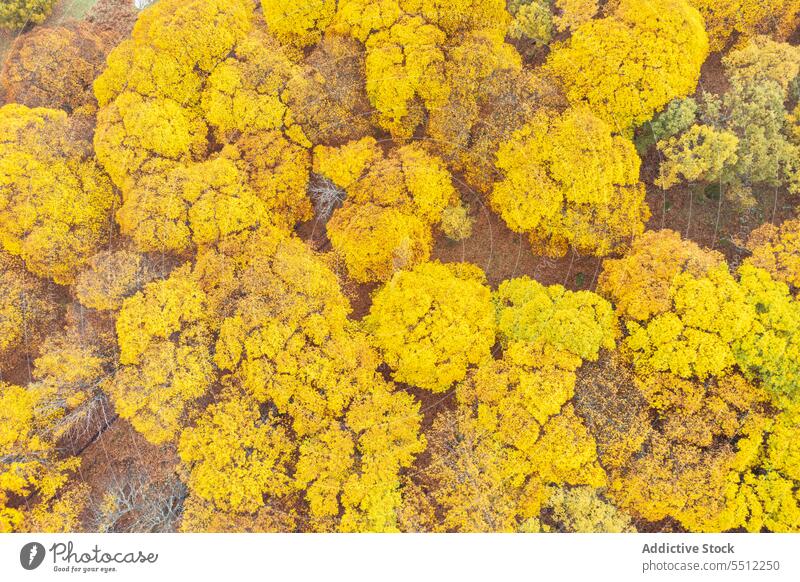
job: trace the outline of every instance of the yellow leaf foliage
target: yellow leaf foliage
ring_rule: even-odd
[[[520,58],[509,51],[507,45],[499,45],[490,38],[479,36],[465,40],[464,50],[454,49],[456,53],[464,56],[463,62],[455,58],[449,61],[451,92],[446,106],[430,112],[427,132],[436,151],[445,159],[452,169],[463,173],[468,184],[487,195],[500,174],[495,164],[495,154],[500,144],[509,140],[515,131],[527,123],[535,111],[543,107],[565,107],[566,102],[552,83],[546,81],[533,70],[520,67]],[[488,76],[473,75],[477,71]]]
[[[427,20],[436,24],[450,35],[473,30],[481,30],[503,36],[511,17],[506,10],[506,3],[502,0],[399,0],[401,7],[408,13],[420,14]]]
[[[737,361],[731,345],[746,336],[750,330],[756,315],[754,307],[747,302],[744,292],[724,264],[708,270],[704,276],[698,278],[687,272],[680,273],[673,279],[669,294],[673,303],[673,310],[657,315],[644,325],[630,320],[627,324],[629,335],[624,342],[625,348],[630,351],[637,372],[644,374],[660,371],[668,371],[684,378],[696,377],[704,380],[710,375],[718,376],[729,372]]]
[[[82,342],[77,330],[72,329],[72,333],[63,333],[51,336],[44,342],[41,355],[34,362],[33,377],[37,380],[53,384],[90,386],[102,378],[105,372],[104,368],[105,358],[98,354],[92,345]],[[70,407],[85,400],[85,396],[78,394],[66,395],[63,399],[66,406]]]
[[[206,296],[185,267],[174,272],[169,278],[148,284],[144,290],[125,300],[116,322],[121,366],[108,389],[118,413],[155,445],[172,440],[184,423],[188,407],[205,393],[213,380],[214,372],[210,354],[211,340],[206,319]]]
[[[536,250],[561,257],[570,245],[583,252],[603,256],[625,245],[630,238],[641,235],[650,212],[644,200],[644,187],[638,180],[640,161],[632,143],[623,137],[611,135],[611,128],[584,108],[567,110],[564,114],[545,110],[536,113],[526,126],[501,145],[497,155],[497,166],[505,176],[494,185],[490,200],[493,207],[514,232],[528,232]]]
[[[612,470],[610,476],[611,485],[609,495],[624,509],[647,520],[656,521],[668,516],[674,518],[691,531],[723,531],[743,525],[743,516],[737,512],[734,498],[741,472],[747,470],[750,461],[748,447],[753,437],[759,440],[764,427],[766,395],[736,374],[708,383],[683,380],[667,374],[649,376],[636,383],[653,407],[658,421],[639,451],[633,453],[622,467]],[[743,437],[734,445],[737,437]]]
[[[469,207],[462,204],[448,206],[442,213],[442,218],[440,226],[444,234],[452,241],[462,241],[471,237],[475,220],[469,213]]]
[[[53,27],[38,27],[29,33],[18,37],[6,58],[0,78],[0,86],[5,92],[7,102],[15,102],[31,107],[46,107],[71,112],[81,107],[95,104],[91,88],[92,81],[102,72],[105,61],[107,38],[99,34],[87,23]]]
[[[20,260],[0,250],[0,372],[13,364],[15,354],[23,355],[30,354],[35,351],[45,331],[58,316],[59,310],[56,304],[53,289],[45,282],[28,273]]]
[[[32,23],[34,25],[43,23],[51,13],[55,4],[56,0],[6,0],[0,7],[0,29],[4,29],[12,31],[21,30]]]
[[[295,447],[287,430],[270,417],[263,417],[256,402],[250,398],[233,395],[219,403],[210,405],[194,426],[183,431],[177,450],[188,472],[187,484],[194,494],[211,502],[222,511],[243,512],[255,512],[263,504],[263,495],[278,496],[285,495],[291,489],[288,465]]]
[[[287,89],[284,95],[295,121],[302,129],[304,135],[315,145],[334,145],[357,139],[372,133],[370,118],[371,107],[366,92],[365,83],[365,49],[359,42],[348,37],[330,34],[323,39],[306,58],[301,69],[288,80]]]
[[[97,157],[116,185],[124,190],[133,176],[150,170],[152,166],[163,166],[162,159],[177,161],[189,161],[206,149],[207,126],[203,120],[170,98],[149,98],[133,92],[125,92],[98,113],[94,145]]]
[[[623,343],[625,353],[631,357],[638,373],[668,372],[686,379],[726,375],[736,366],[751,379],[758,379],[775,394],[792,393],[800,377],[800,368],[795,364],[800,354],[800,303],[790,293],[785,283],[774,280],[768,271],[758,268],[748,261],[739,269],[737,282],[719,253],[702,250],[670,230],[647,234],[635,243],[630,253],[622,259],[606,261],[599,282],[599,288],[613,300],[626,322],[628,336]]]
[[[393,207],[384,207],[369,203],[360,205],[349,204],[336,211],[328,224],[328,234],[333,248],[342,256],[351,278],[365,282],[387,280],[397,271],[411,268],[429,259],[432,245],[432,238],[429,226],[415,216]]]
[[[210,289],[210,304],[222,308],[225,313],[215,351],[215,363],[223,370],[232,371],[246,392],[258,402],[273,407],[297,438],[297,458],[293,474],[295,487],[302,490],[310,511],[313,529],[352,531],[396,531],[400,501],[400,473],[426,445],[419,433],[420,417],[417,404],[411,396],[396,392],[377,373],[378,357],[347,317],[350,307],[333,272],[301,241],[282,232],[261,229],[237,245],[231,240],[218,251],[209,249],[198,262],[197,272],[201,285]]]
[[[205,316],[205,294],[189,276],[188,268],[184,267],[174,272],[168,279],[152,282],[142,291],[125,301],[116,323],[120,350],[120,362],[124,365],[133,364],[140,361],[141,356],[151,343],[160,339],[167,339],[184,328],[201,322]]]
[[[743,44],[753,36],[759,34],[768,34],[779,40],[784,40],[789,37],[796,27],[800,4],[797,0],[689,0],[690,4],[699,10],[705,21],[711,47],[711,50],[718,51],[726,47],[732,36],[737,35],[737,44]]]
[[[292,414],[294,432],[302,436],[311,432],[328,417],[342,414],[355,395],[364,388],[364,382],[373,376],[370,367],[378,365],[363,339],[348,334],[344,322],[335,319],[326,323],[326,317],[336,318],[336,307],[323,314],[314,313],[301,295],[293,305],[276,306],[268,299],[250,296],[240,302],[236,315],[224,320],[217,347],[215,360],[222,369],[239,370],[244,385],[259,401],[272,400],[281,412]]]
[[[313,217],[313,210],[307,192],[312,157],[308,151],[287,139],[278,131],[243,135],[235,144],[241,156],[237,164],[246,174],[247,184],[259,200],[263,203],[273,224],[290,228],[294,227],[296,223],[309,220]]]
[[[589,21],[597,15],[599,8],[597,0],[555,0],[554,4],[559,12],[554,18],[554,22],[559,30],[575,30],[583,24]]]
[[[85,334],[80,333],[80,329],[71,325],[61,332],[50,336],[43,342],[40,356],[34,360],[32,374],[36,383],[29,386],[48,391],[51,405],[59,410],[58,422],[49,428],[53,440],[80,438],[107,420],[107,398],[102,389],[106,385],[111,359],[108,352],[113,348],[113,339],[86,330]]]
[[[504,343],[519,341],[535,343],[543,342],[556,348],[574,354],[584,360],[597,360],[600,348],[614,350],[618,333],[616,317],[610,304],[599,296],[589,291],[570,292],[559,285],[546,287],[527,276],[502,282],[495,295],[500,338]]]
[[[598,462],[595,441],[569,401],[573,395],[575,371],[581,364],[580,358],[547,346],[515,342],[507,348],[502,359],[486,361],[457,388],[458,410],[438,416],[429,437],[433,461],[425,470],[425,479],[432,482],[433,496],[445,509],[444,525],[448,530],[467,531],[516,531],[525,529],[539,513],[549,494],[548,485],[586,485],[600,487],[606,484],[605,474]]]
[[[682,182],[702,182],[711,183],[721,181],[724,175],[738,160],[737,151],[739,141],[734,133],[725,130],[719,131],[707,125],[695,125],[678,137],[672,137],[658,143],[658,150],[664,157],[656,184],[663,188],[669,188]]]
[[[367,170],[371,166],[383,158],[383,153],[376,140],[370,136],[356,141],[352,141],[338,148],[321,146],[314,149],[314,171],[326,177],[339,187],[346,189],[356,184]]]
[[[575,371],[580,365],[579,358],[544,345],[535,346],[518,342],[508,346],[502,359],[484,363],[464,382],[458,385],[457,394],[460,405],[476,409],[476,422],[479,429],[532,456],[530,448],[535,444],[541,433],[541,428],[552,417],[558,413],[574,394]]]
[[[542,428],[542,435],[530,450],[532,467],[538,478],[548,483],[577,485],[586,484],[596,488],[606,485],[606,475],[598,460],[595,440],[587,429],[581,418],[575,415],[573,405],[567,404],[558,415],[551,418]]]
[[[212,71],[228,54],[237,42],[245,36],[252,26],[253,0],[169,0],[159,3],[139,16],[130,39],[124,41],[109,54],[106,69],[94,83],[95,94],[101,106],[106,106],[115,98],[127,91],[154,98],[168,98],[183,106],[198,101],[202,77]]]
[[[71,533],[80,532],[82,528],[81,523],[82,514],[90,504],[89,487],[86,483],[70,483],[61,489],[57,497],[51,499],[46,502],[36,504],[25,517],[25,521],[23,531],[41,533]]]
[[[207,126],[202,114],[200,102],[212,71],[225,70],[225,66],[219,66],[251,29],[254,5],[253,0],[190,0],[167,0],[141,14],[130,38],[122,42],[109,55],[106,69],[94,83],[95,95],[101,107],[94,142],[98,157],[117,186],[124,190],[128,179],[143,170],[157,157],[177,161],[188,161],[203,155],[206,149]]]
[[[670,291],[673,280],[681,273],[685,272],[700,278],[710,269],[723,264],[725,260],[720,253],[702,249],[690,240],[683,240],[678,233],[670,230],[646,232],[632,244],[630,251],[621,259],[605,259],[598,283],[598,289],[614,303],[619,314],[626,319],[646,320],[669,311],[672,305]]]
[[[283,533],[296,531],[299,522],[297,513],[292,509],[274,501],[261,506],[253,513],[222,512],[215,504],[190,493],[184,503],[179,531],[186,533]]]
[[[800,72],[800,50],[786,42],[779,42],[767,36],[755,36],[746,44],[731,51],[723,57],[723,64],[726,74],[733,85],[744,84],[750,81],[756,81],[762,83],[769,81],[776,82],[785,92]]]
[[[465,173],[468,180],[486,190],[485,183],[490,183],[495,172],[493,150],[500,141],[495,134],[505,138],[522,124],[532,105],[530,71],[523,70],[520,56],[513,47],[494,35],[477,32],[464,37],[450,52],[445,68],[450,91],[445,105],[429,111],[427,131],[433,146],[454,169]],[[492,133],[490,140],[483,136],[484,132]]]
[[[465,410],[444,412],[436,417],[429,432],[430,454],[439,462],[432,462],[425,470],[425,478],[433,482],[431,495],[437,504],[444,509],[443,526],[448,531],[479,532],[512,532],[521,529],[521,523],[538,515],[547,492],[535,478],[525,485],[519,470],[523,460],[520,455],[509,448],[504,448],[497,440],[487,437],[477,429]]]
[[[69,458],[62,460],[56,455],[55,444],[48,434],[48,430],[61,414],[58,408],[50,406],[52,394],[48,388],[24,388],[0,382],[0,532],[23,531],[39,527],[44,530],[59,530],[55,515],[51,524],[40,523],[41,512],[39,507],[58,502],[56,498],[68,480],[68,473],[80,465],[79,458]],[[32,498],[30,516],[23,508],[18,499]],[[34,523],[27,523],[30,518]]]
[[[421,108],[434,109],[442,106],[447,98],[448,90],[444,69],[445,55],[441,47],[446,43],[446,34],[440,29],[419,17],[405,17],[386,29],[372,34],[367,41],[366,70],[366,88],[370,101],[378,112],[377,119],[378,124],[397,138],[411,138],[414,130],[422,121],[424,113]]]
[[[797,492],[797,481],[788,479],[775,472],[769,472],[765,474],[749,473],[745,475],[742,485],[737,493],[746,512],[747,518],[744,526],[749,533],[759,533],[765,529],[772,532],[781,533],[800,533],[800,497]]]
[[[337,0],[266,0],[261,4],[265,20],[271,32],[283,42],[301,47],[317,43],[322,38],[322,32],[332,23],[337,7]]]
[[[732,477],[733,485],[728,494],[729,513],[749,532],[771,531],[784,533],[800,531],[800,497],[798,493],[798,462],[796,450],[796,435],[798,427],[798,409],[796,403],[790,401],[771,422],[762,424],[749,431],[738,443],[737,471]]]
[[[120,44],[109,56],[107,68],[95,83],[95,93],[101,105],[94,142],[98,157],[123,193],[124,205],[117,218],[124,233],[134,237],[139,250],[184,253],[197,244],[206,244],[253,226],[268,215],[276,225],[290,227],[313,216],[306,194],[310,167],[309,142],[289,107],[289,82],[301,76],[300,53],[283,47],[268,32],[252,0],[200,2],[161,2],[139,18],[131,39]],[[190,192],[206,182],[210,196]]]
[[[342,499],[344,510],[340,527],[341,531],[396,531],[398,526],[398,511],[402,502],[400,489],[401,481],[400,472],[414,462],[416,455],[426,448],[426,438],[420,435],[420,422],[419,405],[411,395],[392,390],[391,385],[374,380],[375,385],[372,391],[353,404],[346,416],[347,425],[357,438],[358,457],[361,463],[360,471],[348,477],[343,486]]]
[[[616,351],[594,363],[587,363],[578,371],[574,402],[575,410],[585,421],[596,441],[600,460],[603,467],[610,471],[624,466],[633,455],[641,448],[652,432],[652,411],[638,386],[632,368]]]
[[[746,264],[739,268],[740,284],[746,295],[749,306],[754,310],[756,314],[751,331],[734,345],[738,363],[747,375],[761,379],[764,385],[778,395],[784,394],[797,395],[800,384],[800,300],[791,296],[785,283],[774,281],[767,271]]]
[[[464,379],[469,366],[478,364],[490,355],[490,349],[495,341],[495,322],[490,290],[484,284],[484,273],[478,268],[467,263],[445,264],[435,262],[421,264],[410,271],[396,273],[386,286],[375,294],[369,315],[363,321],[373,343],[381,350],[384,360],[394,371],[393,379],[437,392],[444,392],[455,382]]]
[[[778,227],[768,222],[752,231],[747,242],[747,247],[753,254],[745,262],[767,271],[777,280],[782,281],[796,290],[800,290],[800,220],[787,220]]]
[[[397,138],[408,139],[424,120],[426,110],[435,111],[445,105],[452,84],[448,82],[445,65],[449,57],[448,48],[457,44],[461,36],[476,32],[492,37],[496,43],[501,44],[510,19],[502,0],[481,1],[473,0],[459,0],[455,2],[444,2],[440,0],[346,0],[339,3],[339,7],[332,29],[338,32],[351,35],[366,45],[366,88],[370,101],[377,111],[377,124]]]
[[[553,489],[545,506],[553,513],[548,519],[554,523],[556,531],[563,532],[590,533],[623,533],[636,531],[632,524],[629,516],[601,497],[597,489],[586,486],[570,488],[561,487]]]
[[[263,203],[247,185],[246,175],[237,167],[235,150],[224,150],[222,155],[205,162],[177,166],[144,176],[124,195],[124,202],[117,215],[121,230],[132,238],[140,251],[164,251],[185,252],[197,245],[207,245],[257,225],[260,221],[266,219],[266,209]]]
[[[708,53],[708,41],[700,14],[683,0],[619,0],[614,11],[605,18],[588,21],[576,29],[570,39],[555,48],[548,59],[547,67],[563,84],[567,97],[573,105],[584,103],[617,131],[624,132],[647,121],[673,99],[694,93],[702,65]]]
[[[38,275],[49,277],[59,284],[70,284],[79,270],[105,240],[109,230],[109,213],[118,201],[109,181],[89,153],[89,145],[75,135],[65,112],[41,108],[31,109],[21,105],[10,104],[0,108],[0,244],[10,253],[21,257],[29,270]]]
[[[240,41],[229,58],[215,67],[209,76],[201,96],[201,106],[205,117],[211,126],[227,139],[238,132],[257,132],[292,126],[292,118],[283,96],[290,78],[299,73],[298,67],[286,56],[277,42],[263,32],[256,30]],[[295,140],[304,145],[309,145],[300,132]]]
[[[320,146],[315,149],[314,170],[347,192],[347,197],[343,206],[334,212],[327,229],[333,248],[343,259],[351,277],[360,282],[386,281],[398,270],[411,268],[429,259],[432,243],[431,225],[441,221],[444,210],[458,199],[451,176],[441,160],[431,155],[417,144],[397,148],[385,157],[374,138],[369,137],[337,148]]]
[[[142,255],[125,250],[117,251],[103,251],[93,256],[90,260],[87,268],[78,276],[74,288],[76,297],[81,304],[89,308],[99,310],[116,310],[120,308],[124,299],[132,294],[152,279],[153,275],[147,267],[146,262]]]

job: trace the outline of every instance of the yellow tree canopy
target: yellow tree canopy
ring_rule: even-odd
[[[363,321],[374,345],[380,349],[384,360],[393,370],[393,379],[436,392],[442,392],[465,377],[469,366],[476,365],[490,356],[490,349],[495,342],[495,320],[490,291],[484,282],[486,277],[479,268],[467,263],[447,264],[433,262],[421,264],[410,271],[396,273],[388,283],[374,295],[369,315]]]
[[[727,375],[737,367],[749,378],[756,379],[778,394],[793,393],[800,371],[795,363],[800,345],[800,302],[792,296],[785,283],[773,279],[769,272],[747,261],[739,270],[737,281],[720,254],[702,249],[671,231],[660,231],[647,234],[638,241],[625,258],[605,261],[598,288],[610,297],[625,320],[628,334],[623,343],[624,352],[630,356],[639,374],[646,375],[658,372],[668,372],[685,379]]]
[[[587,291],[572,292],[559,285],[546,287],[527,276],[502,282],[494,296],[497,308],[498,330],[501,341],[506,344],[517,341],[533,343],[544,343],[573,354],[584,360],[596,360],[600,349],[614,350],[618,333],[616,317],[610,303],[594,293]]]
[[[635,241],[625,256],[619,259],[605,259],[598,283],[598,290],[612,301],[620,315],[627,319],[644,320],[668,311],[671,307],[670,287],[675,277],[684,272],[699,277],[724,263],[724,258],[720,253],[703,249],[690,240],[683,240],[679,233],[670,230],[648,231]]]
[[[102,251],[91,258],[87,268],[78,276],[74,288],[76,297],[81,304],[89,308],[99,310],[116,310],[120,308],[124,299],[137,291],[156,276],[142,255],[124,249],[116,251]]]
[[[357,41],[349,37],[332,34],[326,36],[305,59],[301,69],[288,80],[286,98],[294,119],[310,142],[316,145],[334,145],[358,139],[373,132],[371,124],[371,108],[366,91],[365,66],[365,48]]]
[[[60,284],[70,284],[91,255],[104,243],[109,233],[109,214],[118,202],[107,177],[98,166],[91,154],[89,144],[79,138],[65,112],[42,108],[30,109],[22,105],[10,104],[0,108],[0,244],[10,253],[21,257],[29,270],[38,275],[48,277]]]
[[[650,212],[644,200],[644,187],[639,181],[640,162],[632,142],[622,137],[612,135],[611,127],[585,108],[568,109],[564,114],[546,110],[535,113],[530,121],[501,146],[497,153],[497,165],[504,177],[495,183],[490,199],[491,204],[513,231],[529,234],[535,251],[555,256],[563,256],[570,245],[583,252],[603,256],[624,246],[633,237],[641,235]]]
[[[510,17],[502,0],[444,2],[440,0],[342,0],[330,30],[350,35],[364,43],[366,47],[366,86],[370,101],[377,111],[376,118],[377,124],[397,138],[408,139],[425,120],[426,111],[435,111],[446,104],[452,85],[448,80],[446,69],[450,48],[460,44],[461,39],[471,33],[481,34],[492,38],[494,43],[502,44]],[[480,71],[472,70],[475,80],[480,78]]]
[[[235,150],[225,150],[222,155],[206,162],[176,166],[161,173],[151,174],[139,181],[127,194],[117,216],[122,232],[132,237],[140,251],[174,251],[180,253],[191,249],[196,245],[208,245],[252,227],[267,219],[267,211],[263,203],[247,185],[246,176],[237,165]]]
[[[95,108],[95,102],[91,87],[93,81],[103,70],[109,39],[85,22],[50,28],[39,27],[27,34],[18,37],[5,60],[0,78],[0,88],[5,90],[6,100],[32,107],[45,107],[72,112],[81,108]]]
[[[745,264],[737,272],[748,303],[756,313],[751,331],[734,345],[738,363],[748,376],[761,379],[764,385],[779,395],[787,394],[796,398],[800,384],[800,300],[791,296],[786,285],[773,279],[768,272]]]
[[[315,44],[320,41],[323,31],[332,23],[337,8],[338,0],[266,0],[261,4],[265,20],[271,32],[282,42],[302,47]]]
[[[291,480],[287,469],[295,446],[286,430],[273,419],[262,417],[257,402],[250,398],[233,395],[219,403],[210,405],[194,427],[188,428],[181,434],[178,452],[188,469],[187,485],[197,496],[212,502],[223,511],[252,512],[263,506],[263,495],[279,496],[289,492]]]
[[[0,7],[0,29],[16,30],[20,30],[31,24],[42,24],[50,14],[57,0],[6,0]]]
[[[186,415],[192,403],[206,393],[214,378],[214,370],[211,358],[211,335],[208,327],[205,295],[191,275],[187,266],[172,272],[169,278],[148,284],[142,291],[124,301],[116,322],[121,366],[109,387],[111,397],[117,411],[151,442],[158,444],[173,440],[186,421]]]
[[[347,194],[343,206],[334,211],[327,229],[333,248],[342,258],[352,278],[360,282],[387,281],[395,271],[410,268],[429,259],[432,245],[431,226],[441,221],[445,209],[457,203],[458,195],[452,183],[452,177],[441,160],[430,154],[419,144],[403,146],[392,151],[386,157],[374,138],[368,137],[337,148],[320,146],[315,149],[314,171]]]
[[[0,250],[0,373],[12,366],[18,356],[31,356],[37,349],[46,331],[59,316],[60,310],[57,304],[53,286],[27,272],[19,259]]]
[[[796,27],[800,4],[797,0],[689,0],[690,4],[696,8],[704,18],[709,38],[711,50],[718,51],[724,49],[734,35],[737,37],[737,43],[743,44],[756,34],[769,34],[777,39],[784,40],[790,36]]]
[[[0,532],[23,531],[74,531],[77,525],[77,516],[81,509],[74,495],[68,495],[60,500],[56,497],[68,486],[69,473],[80,465],[79,458],[60,459],[56,452],[54,440],[47,430],[58,420],[61,411],[51,403],[52,393],[48,388],[25,388],[0,382]],[[31,503],[25,504],[24,499],[31,499]]]
[[[627,325],[629,334],[624,343],[626,350],[630,351],[638,373],[647,374],[659,371],[670,372],[683,378],[706,378],[710,375],[719,376],[730,372],[736,361],[732,345],[750,333],[756,314],[755,308],[748,303],[744,292],[729,271],[726,264],[710,269],[703,277],[696,277],[686,272],[680,273],[673,279],[670,289],[672,309],[654,317],[644,325],[630,320]]]
[[[771,223],[766,223],[751,232],[746,246],[753,254],[746,261],[756,267],[766,270],[776,279],[785,283],[797,291],[800,291],[800,220],[786,220],[779,227]]]
[[[573,105],[584,103],[618,132],[626,132],[648,120],[672,100],[693,93],[699,80],[700,68],[709,53],[708,41],[701,15],[684,0],[620,0],[611,14],[602,19],[590,20],[577,28],[571,37],[561,45],[555,47],[548,60],[547,67],[561,82],[568,98]]]
[[[592,488],[603,487],[606,482],[605,474],[598,462],[595,441],[568,401],[572,398],[575,382],[575,371],[581,364],[580,358],[545,345],[536,346],[516,341],[508,347],[502,359],[486,361],[456,387],[458,410],[441,414],[435,421],[429,438],[433,459],[423,478],[431,483],[434,499],[445,508],[444,526],[459,531],[521,531],[536,530],[535,523],[554,486],[571,485],[586,485]]]
[[[93,84],[100,107],[94,142],[98,157],[123,195],[123,207],[118,217],[122,230],[136,240],[141,250],[184,252],[196,244],[205,244],[243,227],[244,215],[251,215],[251,223],[269,214],[271,222],[289,228],[313,215],[306,193],[310,167],[309,142],[288,106],[292,99],[305,114],[314,109],[303,97],[305,88],[298,81],[290,91],[289,82],[302,76],[297,53],[283,47],[269,33],[252,0],[229,2],[162,2],[143,13],[130,37],[111,52],[106,69]],[[226,188],[205,177],[209,173],[236,190],[205,203],[189,198],[181,183],[208,181],[210,190]],[[235,165],[241,176],[234,176],[232,167],[223,169],[222,157]],[[211,208],[223,216],[212,218]],[[186,214],[197,214],[194,221]],[[195,178],[182,174],[200,174]]]
[[[634,452],[623,466],[610,472],[610,495],[622,508],[651,521],[672,517],[692,531],[724,531],[742,525],[744,516],[737,513],[731,500],[735,492],[735,483],[746,466],[743,460],[750,453],[751,439],[758,443],[764,427],[766,398],[764,394],[735,374],[717,382],[703,383],[684,380],[664,373],[638,381],[638,386],[651,406],[658,420],[639,450]],[[735,437],[742,437],[735,446],[731,440]]]
[[[366,339],[347,318],[351,308],[330,268],[301,241],[275,229],[261,229],[238,241],[230,240],[202,253],[194,273],[203,289],[208,289],[209,307],[220,312],[219,334],[215,348],[214,362],[222,371],[231,373],[251,400],[276,411],[275,421],[292,431],[296,453],[291,491],[301,490],[308,504],[311,530],[396,531],[401,497],[400,473],[424,447],[424,438],[419,435],[420,415],[414,398],[396,391],[377,374],[379,358]],[[245,509],[254,512],[253,504]]]

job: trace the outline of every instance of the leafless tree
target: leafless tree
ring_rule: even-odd
[[[334,210],[340,206],[344,201],[346,197],[346,193],[329,179],[319,175],[315,175],[312,179],[309,188],[309,193],[314,204],[317,216],[322,221],[327,222],[330,218]]]

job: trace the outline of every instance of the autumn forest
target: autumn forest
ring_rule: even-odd
[[[103,0],[72,19],[58,0],[3,0],[0,11],[0,532],[800,532],[800,46],[800,0]]]

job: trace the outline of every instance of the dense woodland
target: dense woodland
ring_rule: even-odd
[[[0,72],[0,378],[0,531],[343,531],[473,532],[800,531],[800,220],[794,216],[800,192],[800,0],[160,0],[140,11],[126,0],[102,0],[80,21],[46,24],[56,0],[5,0],[0,7],[0,25],[17,35]]]

